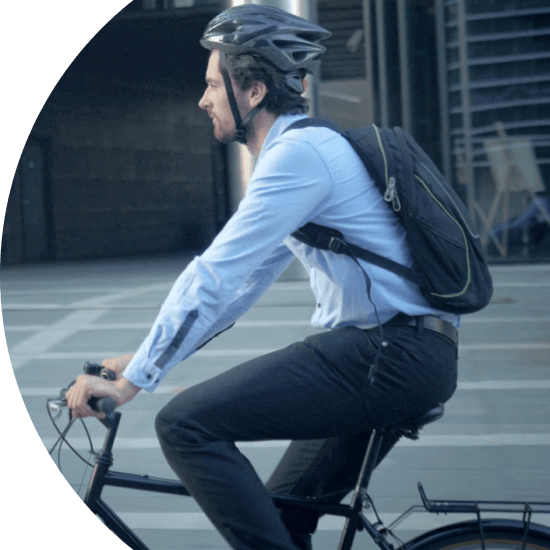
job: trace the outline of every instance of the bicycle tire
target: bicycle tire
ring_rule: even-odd
[[[527,533],[525,533],[525,525],[522,521],[493,519],[482,520],[483,538],[486,550],[534,550],[550,550],[550,529],[539,524],[530,523]],[[422,535],[404,545],[402,550],[479,550],[483,548],[479,522],[476,520],[448,525]]]

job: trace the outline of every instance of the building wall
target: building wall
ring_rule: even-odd
[[[194,96],[149,98],[146,102],[127,94],[122,96],[125,102],[131,101],[131,107],[120,107],[107,96],[98,97],[100,105],[88,102],[85,107],[47,113],[53,120],[50,142],[50,183],[55,257],[59,259],[144,253],[180,249],[198,249],[207,245],[215,232],[211,129],[199,111]]]
[[[198,44],[198,37],[211,13],[177,18],[115,19],[94,38],[63,77],[47,101],[34,126],[16,174],[7,210],[2,247],[2,263],[49,259],[62,260],[143,254],[178,250],[199,251],[207,247],[227,218],[224,148],[213,139],[210,118],[197,107],[203,88],[207,54]],[[40,199],[29,196],[27,151],[41,146],[40,170],[32,172],[34,187],[40,182]],[[47,235],[47,246],[39,251],[30,247],[39,235]],[[42,213],[39,224],[33,211]]]

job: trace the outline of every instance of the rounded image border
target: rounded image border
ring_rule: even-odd
[[[0,90],[3,122],[0,191],[0,210],[3,221],[11,185],[20,157],[33,125],[50,94],[72,61],[103,26],[128,4],[128,0],[97,0],[92,3],[69,0],[30,0],[25,2],[10,2],[3,6],[2,30],[0,34],[3,72],[3,85]],[[0,351],[6,391],[2,400],[1,414],[4,421],[3,432],[3,450],[1,464],[3,476],[2,491],[6,508],[2,533],[2,540],[19,548],[40,548],[48,550],[66,545],[83,550],[91,550],[100,547],[122,549],[127,547],[95,518],[65,480],[49,456],[33,425],[23,401],[11,365],[2,322],[0,338]]]

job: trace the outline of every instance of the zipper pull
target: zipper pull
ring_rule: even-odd
[[[396,181],[395,177],[391,176],[389,180],[387,189],[384,195],[384,200],[387,202],[391,202],[394,211],[398,213],[401,209],[401,205],[396,187]]]

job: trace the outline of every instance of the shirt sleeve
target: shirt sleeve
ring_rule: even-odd
[[[250,309],[265,292],[278,278],[290,264],[294,258],[293,254],[286,245],[282,244],[269,259],[252,274],[239,288],[234,299],[229,305],[218,320],[204,336],[199,341],[197,345],[197,349],[203,346],[210,340],[233,325],[240,317]]]
[[[246,193],[237,211],[205,252],[193,260],[178,278],[165,301],[149,333],[125,371],[124,376],[131,382],[148,391],[153,391],[174,365],[193,354],[197,348],[218,332],[228,326],[251,306],[291,261],[290,251],[284,249],[283,239],[296,230],[314,216],[328,196],[332,187],[330,175],[319,153],[306,141],[278,140],[261,155]]]

